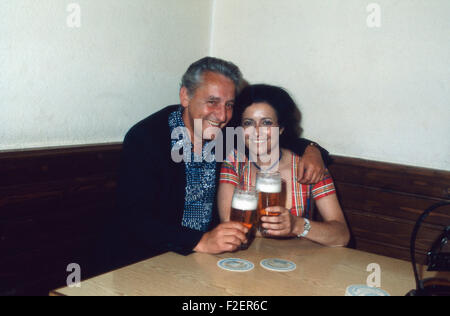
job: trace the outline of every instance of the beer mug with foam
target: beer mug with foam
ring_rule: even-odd
[[[243,186],[239,186],[235,188],[232,200],[230,219],[231,221],[240,222],[249,229],[246,237],[249,242],[252,235],[252,228],[256,220],[256,213],[258,202],[258,194],[255,187]],[[249,245],[247,243],[241,245],[240,249],[247,249]]]
[[[258,171],[256,178],[256,189],[259,193],[258,208],[257,216],[258,228],[262,232],[261,224],[261,220],[260,220],[262,216],[278,216],[281,214],[277,212],[267,212],[266,207],[281,206],[281,197],[282,185],[281,174],[278,172],[270,172]]]

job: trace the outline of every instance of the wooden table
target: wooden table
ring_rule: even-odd
[[[402,296],[415,287],[415,283],[411,264],[408,262],[346,248],[329,248],[304,240],[293,239],[283,240],[256,238],[248,250],[218,255],[199,254],[195,253],[188,256],[183,256],[170,252],[81,282],[81,287],[66,287],[52,291],[51,295],[104,296],[102,295],[137,296],[143,295],[174,296],[284,296],[296,295],[309,296],[320,295],[343,296],[347,286],[354,284],[365,284],[372,271],[367,271],[368,264],[377,263],[381,269],[381,288],[393,295]],[[220,269],[217,265],[218,260],[229,257],[247,259],[255,264],[255,268],[248,272],[231,272]],[[297,269],[291,272],[272,272],[261,267],[259,263],[262,259],[275,257],[290,260],[296,263]],[[428,277],[436,274],[421,271]]]

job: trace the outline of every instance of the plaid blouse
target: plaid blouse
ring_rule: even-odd
[[[313,185],[308,185],[300,184],[296,179],[296,178],[300,157],[292,152],[291,167],[291,191],[292,207],[290,211],[295,216],[299,216],[311,219],[313,210],[312,204],[313,200],[317,200],[324,197],[335,193],[335,188],[333,180],[327,169],[326,171],[323,180]],[[220,175],[220,183],[229,183],[235,186],[239,185],[241,183],[254,186],[256,181],[252,176],[252,163],[249,162],[247,157],[238,159],[238,154],[235,150],[222,164]]]

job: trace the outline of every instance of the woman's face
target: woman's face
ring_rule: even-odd
[[[276,151],[279,144],[279,136],[283,131],[283,129],[279,127],[278,117],[273,107],[267,103],[254,103],[246,108],[242,116],[242,127],[244,128],[245,144],[251,153],[261,155],[270,154],[275,149]]]

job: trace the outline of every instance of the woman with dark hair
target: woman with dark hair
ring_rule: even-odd
[[[350,236],[343,213],[337,198],[332,178],[327,170],[322,181],[314,185],[303,185],[296,181],[297,168],[301,157],[288,150],[287,145],[300,136],[301,132],[300,124],[301,116],[296,104],[287,92],[282,88],[263,84],[247,86],[237,98],[235,106],[235,117],[240,121],[245,141],[245,153],[234,151],[222,165],[220,181],[218,192],[218,204],[221,221],[225,222],[230,220],[231,204],[235,187],[240,185],[249,186],[255,186],[257,171],[273,172],[278,171],[281,175],[283,183],[283,191],[281,205],[267,208],[266,214],[278,212],[279,216],[261,216],[262,232],[263,236],[284,237],[303,237],[327,246],[344,246],[348,243]],[[313,200],[323,220],[323,222],[312,222]]]

